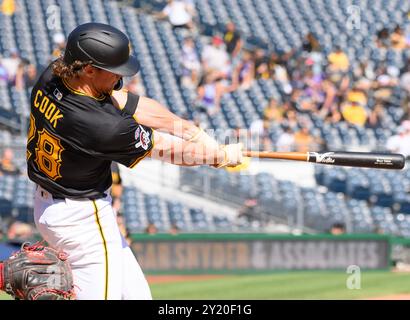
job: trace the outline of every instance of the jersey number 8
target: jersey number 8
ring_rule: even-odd
[[[35,162],[38,168],[52,180],[56,180],[62,177],[60,173],[61,161],[61,154],[64,150],[59,139],[50,133],[45,129],[41,130],[38,130],[38,135],[37,142],[35,150]],[[30,117],[30,127],[28,137],[28,143],[34,138],[36,130],[35,125],[34,117]],[[28,157],[32,156],[28,153]]]

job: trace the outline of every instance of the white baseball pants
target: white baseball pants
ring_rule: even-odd
[[[54,199],[50,193],[38,186],[35,195],[34,219],[38,230],[50,246],[66,252],[72,269],[76,295],[77,300],[148,300],[152,299],[151,293],[145,277],[133,253],[120,233],[112,206],[110,196],[96,200],[83,199],[79,200],[65,199]]]

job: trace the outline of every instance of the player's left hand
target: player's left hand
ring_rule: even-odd
[[[243,158],[243,144],[241,143],[236,143],[238,144],[233,144],[225,145],[221,147],[224,150],[225,154],[225,158],[222,163],[217,164],[216,168],[230,167],[234,167],[239,165],[242,164]]]

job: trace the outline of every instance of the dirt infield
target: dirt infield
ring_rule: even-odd
[[[410,294],[396,294],[392,295],[389,295],[377,297],[369,298],[365,300],[410,300]]]
[[[189,281],[199,281],[204,280],[215,279],[224,277],[228,277],[224,275],[149,275],[146,277],[149,284],[164,283],[180,282]]]

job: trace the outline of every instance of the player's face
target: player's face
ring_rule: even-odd
[[[121,77],[121,76],[102,69],[95,68],[96,70],[93,82],[95,89],[100,93],[106,94],[110,94],[113,89]]]

